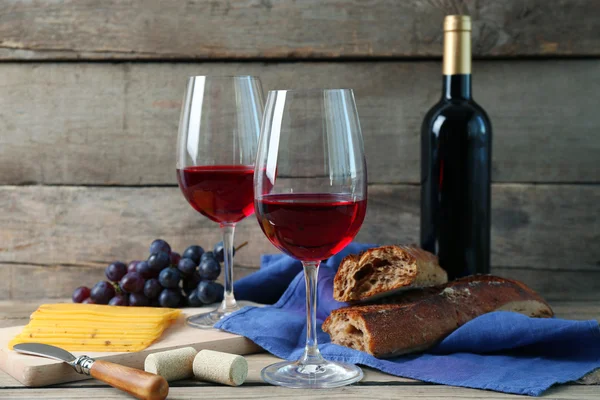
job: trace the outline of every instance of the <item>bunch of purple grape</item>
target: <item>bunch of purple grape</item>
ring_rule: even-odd
[[[147,306],[176,308],[185,306],[196,307],[222,301],[224,288],[220,283],[214,282],[220,274],[224,254],[223,243],[219,242],[212,251],[205,252],[202,247],[195,245],[188,247],[182,254],[172,251],[168,243],[160,238],[153,241],[150,247],[150,255],[146,261],[131,261],[128,266],[118,261],[111,264],[104,271],[108,281],[100,281],[91,289],[85,286],[79,287],[74,291],[72,298],[75,303],[107,304],[118,306]]]

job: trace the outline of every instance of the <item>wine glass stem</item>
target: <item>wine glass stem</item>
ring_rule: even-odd
[[[306,290],[307,329],[307,335],[305,348],[303,356],[299,361],[302,364],[319,364],[325,361],[324,360],[318,348],[317,337],[317,323],[316,319],[317,305],[317,282],[319,261],[312,261],[310,262],[303,262]]]
[[[225,272],[224,277],[224,298],[219,310],[223,312],[234,312],[238,307],[234,296],[233,283],[233,247],[235,224],[221,224],[221,228],[224,248],[224,268]]]

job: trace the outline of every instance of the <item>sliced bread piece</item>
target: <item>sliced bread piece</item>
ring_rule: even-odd
[[[549,305],[535,292],[519,281],[485,275],[478,275],[460,279],[439,287],[413,291],[384,299],[395,304],[355,305],[333,311],[323,324],[322,329],[330,335],[333,343],[369,353],[380,358],[387,358],[409,353],[421,351],[433,346],[460,326],[482,314],[498,310],[512,311],[533,317],[551,317],[553,313]]]
[[[350,255],[344,258],[341,263],[334,280],[334,297],[337,301],[350,302],[372,300],[381,297],[390,295],[402,290],[425,287],[443,284],[447,282],[447,273],[439,266],[437,257],[426,251],[416,247],[406,246],[384,246],[367,250],[358,256]]]

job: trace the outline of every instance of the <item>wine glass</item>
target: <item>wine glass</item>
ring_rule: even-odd
[[[232,267],[234,230],[236,223],[254,212],[253,180],[254,166],[264,105],[264,100],[260,80],[251,76],[230,76],[224,77],[194,76],[189,78],[182,107],[177,144],[177,175],[180,189],[191,206],[201,214],[220,225],[222,232],[224,248],[224,298],[219,308],[212,312],[188,317],[188,325],[201,328],[210,328],[224,316],[239,309],[234,296]]]
[[[355,237],[365,217],[367,202],[367,177],[361,129],[352,90],[348,89],[318,90],[278,90],[269,92],[262,127],[254,178],[255,212],[264,234],[281,251],[303,263],[306,288],[307,328],[305,352],[298,361],[277,363],[263,369],[262,376],[267,383],[296,388],[327,388],[343,386],[360,380],[363,376],[360,367],[324,360],[317,346],[316,312],[317,308],[317,278],[320,261],[338,253]]]

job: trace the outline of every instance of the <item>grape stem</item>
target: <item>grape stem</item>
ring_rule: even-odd
[[[120,287],[120,285],[116,282],[110,282],[113,287],[115,290],[115,294],[124,294],[124,293]]]
[[[235,249],[236,252],[242,248],[248,245],[249,243],[250,242],[246,241],[245,242],[241,244],[237,247]]]

